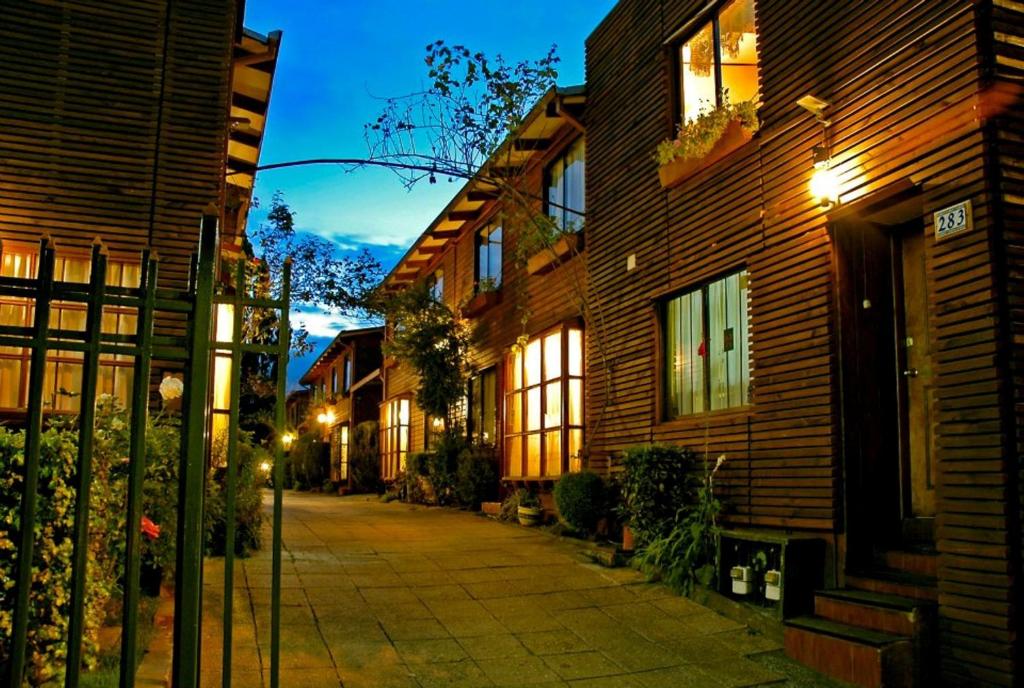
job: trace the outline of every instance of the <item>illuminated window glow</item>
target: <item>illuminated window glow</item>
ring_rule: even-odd
[[[393,479],[404,469],[410,445],[410,399],[400,398],[387,402],[381,407],[382,411],[380,427],[380,449],[382,465],[382,478],[387,479]]]
[[[529,340],[524,350],[515,350],[508,358],[506,365],[505,445],[505,477],[556,477],[567,471],[578,469],[578,455],[582,446],[584,413],[583,380],[583,345],[582,330],[574,327],[560,327]]]

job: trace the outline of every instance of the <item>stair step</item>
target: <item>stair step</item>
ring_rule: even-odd
[[[921,631],[932,604],[926,601],[856,589],[816,591],[814,608],[816,616],[840,623],[884,633],[907,636],[917,636]]]
[[[933,577],[914,574],[891,569],[873,571],[866,573],[847,573],[846,578],[846,587],[877,593],[933,602],[938,600],[937,580]]]
[[[938,564],[938,558],[936,553],[932,551],[889,550],[879,554],[879,558],[886,568],[917,575],[934,578],[937,576]]]
[[[785,636],[785,649],[789,657],[833,678],[864,687],[908,687],[913,685],[913,644],[909,637],[860,628],[817,617],[800,617],[786,621]]]

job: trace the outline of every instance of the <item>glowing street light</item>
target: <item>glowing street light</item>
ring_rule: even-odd
[[[285,451],[288,451],[290,449],[291,445],[295,438],[293,434],[287,432],[282,435],[281,440]]]

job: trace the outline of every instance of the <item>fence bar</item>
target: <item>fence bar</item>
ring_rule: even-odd
[[[215,273],[218,231],[216,214],[205,214],[201,221],[198,263],[195,270],[195,305],[189,322],[192,357],[187,367],[184,403],[185,412],[180,463],[175,602],[172,666],[172,684],[177,688],[197,688],[199,680],[202,588],[204,495],[206,480],[206,430],[208,387],[211,366],[210,355],[213,282]]]
[[[286,412],[287,370],[290,342],[289,304],[290,300],[290,285],[292,261],[290,257],[284,261],[281,291],[281,313],[278,341],[277,366],[277,393],[275,407],[275,425],[278,433],[275,438],[273,531],[272,536],[272,585],[271,608],[271,662],[270,688],[280,688],[280,632],[281,612],[280,607],[282,564],[281,560],[284,464],[284,448],[281,440],[286,430]]]
[[[236,528],[236,503],[238,472],[238,441],[239,409],[241,393],[241,375],[242,353],[235,347],[232,351],[230,379],[230,403],[228,431],[225,514],[225,547],[222,676],[223,688],[231,688],[233,618],[234,572]],[[241,343],[243,320],[243,301],[246,289],[244,260],[238,260],[237,265],[232,316],[232,340],[236,346]]]
[[[51,298],[55,258],[54,249],[48,238],[40,242],[40,257],[37,280],[38,287],[34,321],[34,335],[31,345],[30,376],[24,449],[24,477],[19,524],[20,528],[14,608],[11,635],[12,642],[7,681],[8,688],[21,688],[26,656],[29,614],[29,598],[32,586],[33,552],[36,518],[37,493],[39,476],[43,409],[42,402],[46,361],[46,341],[51,309]]]
[[[80,401],[74,528],[74,542],[69,627],[66,652],[65,688],[77,688],[82,664],[82,640],[85,618],[86,585],[88,567],[90,504],[96,407],[96,393],[99,364],[99,345],[102,327],[107,265],[106,251],[98,239],[93,243],[85,335],[88,348],[82,361],[82,385]]]
[[[141,524],[146,464],[146,443],[149,397],[155,294],[158,272],[157,260],[146,252],[143,257],[142,290],[145,296],[137,318],[136,340],[138,344],[132,394],[131,431],[127,503],[127,534],[125,559],[125,588],[123,598],[120,673],[119,688],[130,688],[134,686],[137,661],[137,630],[140,595],[141,547]]]

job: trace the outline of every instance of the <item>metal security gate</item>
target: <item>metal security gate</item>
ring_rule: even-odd
[[[290,262],[285,264],[280,298],[253,298],[246,293],[243,262],[238,260],[235,289],[216,295],[218,230],[216,216],[203,216],[187,291],[183,292],[157,288],[158,259],[145,251],[142,256],[140,285],[136,288],[106,286],[107,257],[100,243],[93,245],[89,284],[55,281],[55,247],[43,239],[35,278],[0,278],[0,295],[35,305],[32,327],[0,326],[0,345],[30,351],[20,518],[17,530],[17,557],[11,597],[14,601],[8,654],[0,671],[6,688],[23,687],[31,616],[30,604],[44,418],[43,391],[48,351],[68,351],[81,353],[81,389],[75,481],[72,564],[64,686],[78,687],[81,673],[88,556],[88,546],[97,386],[101,355],[131,356],[134,363],[126,504],[126,542],[119,686],[133,687],[140,649],[136,640],[140,591],[142,498],[145,478],[147,416],[149,407],[151,365],[154,360],[181,363],[185,369],[179,470],[172,678],[175,687],[195,688],[200,684],[204,533],[204,502],[208,472],[209,387],[212,349],[230,352],[233,357],[226,488],[225,586],[223,686],[230,686],[237,448],[241,353],[256,352],[274,357],[276,370],[274,487],[270,686],[279,686],[279,648],[282,486],[284,474],[283,437],[289,332],[288,327]],[[242,320],[247,309],[272,309],[280,312],[280,331],[274,343],[254,344],[241,342]],[[65,330],[50,327],[53,302],[85,304],[85,330]],[[135,335],[103,333],[104,307],[135,309],[137,325]],[[233,340],[229,342],[212,342],[214,304],[234,305]],[[187,326],[185,336],[156,335],[153,328],[157,312],[185,315]]]

